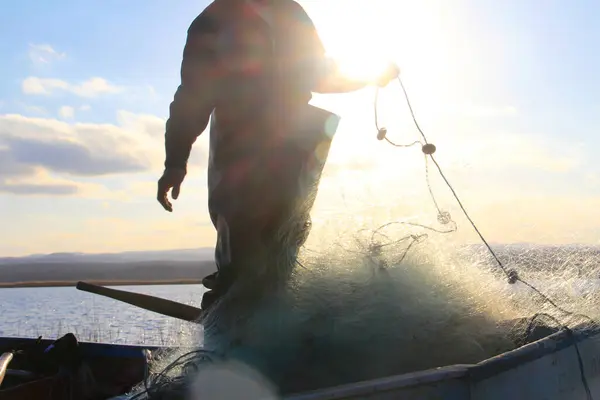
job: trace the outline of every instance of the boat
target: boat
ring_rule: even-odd
[[[600,398],[600,331],[581,328],[570,331],[561,331],[511,351],[473,365],[455,365],[362,382],[305,393],[286,395],[285,400],[382,399],[397,399],[484,400],[529,399],[552,400]],[[83,342],[78,345],[81,358],[88,366],[97,392],[95,399],[109,399],[127,393],[144,379],[152,353],[168,350],[160,347],[133,346]],[[69,382],[57,369],[52,375],[34,371],[38,369],[27,364],[28,360],[20,360],[17,354],[9,364],[6,356],[2,356],[0,368],[0,400],[45,399],[71,399]],[[0,338],[0,351],[7,355],[8,349],[25,348],[47,348],[54,343],[50,340],[11,338]],[[54,393],[54,397],[48,397],[48,393]]]
[[[327,388],[309,392],[284,395],[284,400],[383,399],[442,400],[529,400],[600,399],[600,329],[590,325],[580,325],[572,329],[553,330],[545,328],[534,333],[531,341],[515,349],[471,365],[454,365]],[[0,338],[0,400],[47,399],[128,399],[127,394],[147,377],[150,362],[175,348],[80,342],[70,333],[57,340],[45,340],[41,338]],[[182,306],[179,312],[175,303],[166,300],[80,282],[79,289],[111,297],[131,304],[186,320],[196,317],[200,311],[190,306]]]

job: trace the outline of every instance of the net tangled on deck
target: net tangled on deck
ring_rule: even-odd
[[[512,290],[493,268],[467,261],[476,254],[444,256],[448,252],[432,251],[432,243],[425,241],[416,244],[406,254],[406,242],[387,247],[373,255],[364,241],[358,240],[341,250],[336,247],[329,251],[303,251],[300,256],[301,266],[297,266],[286,284],[259,299],[255,299],[233,310],[224,308],[214,314],[205,326],[204,347],[189,353],[172,355],[154,364],[145,385],[140,385],[140,398],[159,399],[190,399],[196,380],[210,373],[225,377],[235,374],[231,365],[242,365],[246,381],[276,396],[455,364],[475,363],[558,331],[565,322],[526,293]],[[548,311],[548,316],[531,317],[541,311]],[[574,326],[583,320],[572,319],[569,323]],[[222,383],[222,390],[227,389],[228,384]]]

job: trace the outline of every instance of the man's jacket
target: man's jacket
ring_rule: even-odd
[[[255,196],[265,198],[276,193],[250,193],[253,188],[273,188],[279,184],[288,184],[290,179],[301,179],[295,174],[290,174],[290,170],[302,168],[293,158],[307,156],[298,153],[294,148],[303,147],[310,153],[318,147],[324,124],[328,123],[330,139],[337,126],[337,119],[331,113],[308,106],[313,89],[326,70],[325,50],[312,21],[299,4],[292,0],[271,1],[272,5],[265,6],[248,0],[215,0],[191,24],[184,49],[181,70],[181,83],[170,106],[170,117],[167,121],[165,139],[166,155],[165,168],[185,168],[193,142],[205,129],[212,114],[209,166],[209,196],[213,195],[218,185],[225,187],[221,197],[231,196],[245,192],[247,197]],[[302,143],[292,141],[299,135],[305,135]],[[320,156],[324,164],[329,144]],[[246,203],[253,204],[260,200],[247,198]]]

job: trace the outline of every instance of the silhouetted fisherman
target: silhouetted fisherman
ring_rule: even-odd
[[[268,258],[279,253],[295,256],[306,239],[310,226],[309,216],[321,172],[339,119],[336,115],[309,105],[313,93],[343,93],[358,90],[370,84],[384,86],[397,76],[400,70],[392,63],[383,75],[373,82],[352,80],[339,73],[334,63],[325,56],[325,50],[312,21],[300,5],[292,0],[215,0],[192,23],[188,31],[181,68],[181,81],[170,107],[165,136],[166,159],[164,172],[158,183],[158,200],[167,211],[173,211],[167,195],[172,188],[172,198],[177,200],[186,172],[186,166],[193,143],[206,128],[211,115],[209,163],[208,167],[209,213],[217,232],[215,256],[218,272],[203,279],[203,285],[212,290],[204,294],[201,307],[205,309],[229,289],[236,280],[260,274],[262,280],[275,271],[264,271]]]

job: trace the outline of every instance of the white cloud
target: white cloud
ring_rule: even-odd
[[[122,92],[124,88],[114,85],[102,78],[95,77],[83,82],[79,85],[74,85],[70,86],[70,90],[75,94],[84,97],[93,97],[99,94],[113,94]]]
[[[38,64],[48,64],[54,61],[62,59],[66,57],[66,53],[61,53],[57,51],[51,46],[47,44],[29,44],[29,57],[32,62]]]
[[[0,193],[7,193],[15,195],[22,195],[33,196],[37,195],[48,196],[55,196],[76,195],[97,193],[107,190],[96,184],[76,182],[68,179],[54,177],[46,171],[40,168],[34,168],[32,173],[21,177],[13,178],[3,178],[0,174]]]
[[[28,113],[32,114],[43,115],[43,116],[48,115],[48,112],[44,107],[26,104],[18,102],[19,103],[15,103],[20,106],[22,109]]]
[[[59,115],[64,119],[73,119],[75,115],[75,111],[73,107],[69,106],[61,106],[59,110]]]
[[[117,125],[109,124],[76,123],[47,118],[32,118],[19,115],[0,115],[0,191],[24,194],[69,194],[81,192],[81,185],[78,181],[88,182],[93,179],[108,175],[148,172],[159,175],[164,159],[164,119],[151,115],[142,115],[119,111]],[[208,146],[199,141],[195,148],[195,159],[201,158],[203,166]],[[64,107],[63,114],[72,111]]]
[[[81,111],[89,111],[91,110],[91,106],[86,104],[79,107],[80,112]]]
[[[9,148],[10,153],[19,164],[34,165],[59,172],[75,175],[90,176],[124,172],[140,171],[152,167],[161,150],[160,143],[145,131],[137,131],[110,124],[70,123],[48,118],[30,118],[19,115],[0,116],[0,142]]]
[[[80,97],[91,98],[104,94],[115,94],[123,92],[124,88],[113,84],[102,78],[98,77],[91,78],[78,84],[72,84],[66,81],[58,79],[33,77],[27,77],[22,83],[22,92],[29,95],[50,95],[59,92],[65,92],[73,94]]]

